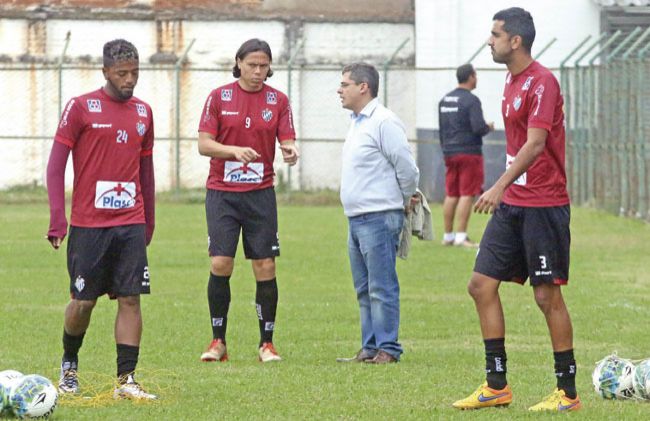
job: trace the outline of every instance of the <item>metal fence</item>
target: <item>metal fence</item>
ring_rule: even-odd
[[[637,28],[629,33],[603,34],[589,46],[585,47],[590,38],[582,41],[561,64],[561,82],[565,98],[568,145],[567,152],[567,171],[569,179],[569,188],[574,204],[589,204],[622,215],[650,220],[650,198],[648,187],[650,176],[647,162],[650,155],[650,84],[647,78],[650,72],[650,29]],[[574,57],[573,66],[567,65]]]

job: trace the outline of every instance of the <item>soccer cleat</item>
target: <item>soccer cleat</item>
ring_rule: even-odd
[[[269,342],[265,342],[259,349],[259,361],[264,363],[277,361],[281,361],[282,359],[278,354],[273,345],[273,343]]]
[[[575,399],[571,399],[567,397],[564,390],[556,388],[553,393],[544,398],[541,402],[529,408],[530,411],[575,411],[581,409],[581,401],[577,395]]]
[[[451,405],[456,408],[464,410],[469,409],[477,409],[491,407],[507,406],[512,402],[513,396],[509,385],[506,385],[502,390],[496,390],[488,387],[487,382],[484,382],[476,391],[466,398],[455,402]]]
[[[78,393],[79,388],[77,372],[77,362],[63,361],[61,365],[61,371],[60,378],[58,386],[59,393],[63,394],[72,393]]]
[[[228,356],[226,346],[223,340],[219,338],[220,339],[213,339],[205,352],[201,356],[201,361],[206,362],[211,362],[218,361],[223,362],[228,361]]]
[[[156,400],[159,398],[157,396],[146,392],[134,379],[132,374],[130,374],[124,378],[120,378],[118,387],[115,388],[113,395],[113,399],[121,399],[144,400]]]

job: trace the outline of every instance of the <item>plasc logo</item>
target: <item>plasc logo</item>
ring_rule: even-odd
[[[246,164],[236,161],[226,161],[224,168],[224,182],[237,183],[261,183],[263,178],[264,170],[264,163],[256,162]]]
[[[99,181],[98,181],[96,185],[95,207],[99,209],[119,209],[130,208],[136,205],[136,187],[134,182]]]

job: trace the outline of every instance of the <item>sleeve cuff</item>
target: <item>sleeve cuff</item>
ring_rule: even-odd
[[[543,129],[550,133],[552,126],[553,125],[544,122],[538,121],[534,121],[536,122],[529,122],[528,124],[528,128],[538,128]]]
[[[60,136],[55,136],[54,140],[64,145],[69,147],[71,150],[74,146],[74,142],[68,139],[64,138]]]
[[[151,149],[147,149],[149,150],[142,150],[140,154],[140,157],[145,157],[154,155],[153,154],[153,150]]]

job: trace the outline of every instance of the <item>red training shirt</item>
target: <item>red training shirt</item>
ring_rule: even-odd
[[[525,173],[506,189],[503,198],[503,202],[510,205],[528,207],[540,207],[563,206],[570,202],[566,187],[565,156],[565,134],[563,100],[558,82],[551,72],[534,60],[523,72],[515,76],[508,73],[502,101],[502,110],[506,135],[506,168],[508,168],[519,151],[527,141],[527,129],[532,128],[541,128],[548,132],[545,148]]]
[[[139,177],[140,157],[152,154],[154,138],[154,128],[152,111],[149,105],[135,97],[123,102],[111,98],[102,88],[72,99],[67,104],[64,110],[54,140],[72,148],[74,175],[71,218],[71,225],[82,227],[108,227],[132,224],[145,223],[144,209]]]
[[[215,141],[228,145],[252,148],[262,156],[256,160],[245,165],[233,159],[211,158],[209,175],[206,183],[208,189],[241,192],[263,189],[273,186],[275,147],[276,139],[280,141],[295,139],[291,108],[287,97],[281,92],[265,84],[261,90],[256,92],[244,91],[237,81],[212,90],[205,103],[198,131],[205,132],[215,136]]]

